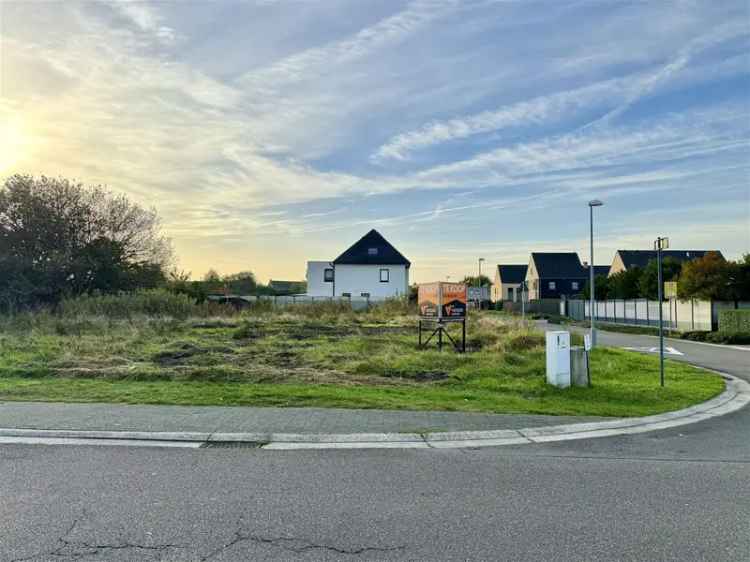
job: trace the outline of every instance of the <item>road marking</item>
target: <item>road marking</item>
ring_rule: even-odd
[[[623,347],[623,349],[642,352],[653,353],[659,353],[659,347],[653,347],[644,346],[640,347]],[[664,349],[665,355],[669,355],[684,356],[684,354],[675,348],[669,346],[665,346]]]
[[[118,439],[84,438],[48,437],[19,436],[0,436],[0,445],[7,444],[42,445],[81,445],[104,446],[157,447],[180,448],[198,448],[203,444],[199,442],[184,442],[160,440]]]

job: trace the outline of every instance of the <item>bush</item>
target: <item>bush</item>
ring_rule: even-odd
[[[750,332],[746,333],[737,332],[733,333],[721,332],[709,332],[706,337],[706,341],[713,343],[730,344],[744,344],[742,345],[750,344]]]
[[[681,334],[681,339],[693,341],[703,342],[707,340],[707,336],[712,333],[708,331],[686,331]]]
[[[140,315],[149,316],[168,316],[178,318],[186,318],[192,315],[202,315],[197,313],[199,308],[189,296],[182,294],[177,294],[161,289],[156,289],[109,295],[103,295],[85,296],[63,300],[59,307],[58,313],[64,317],[97,316],[104,316],[110,318],[129,318]]]
[[[726,333],[739,333],[750,334],[750,310],[725,310],[720,312],[719,317],[719,331]]]

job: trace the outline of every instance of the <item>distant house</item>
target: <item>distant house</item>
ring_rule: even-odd
[[[309,261],[307,269],[307,294],[311,296],[327,296],[363,298],[383,298],[408,295],[410,261],[406,258],[378,232],[374,228],[333,261]]]
[[[528,265],[504,265],[500,264],[496,267],[492,290],[492,301],[498,302],[507,300],[517,302],[521,297],[521,292],[520,288],[526,276]]]
[[[588,277],[588,269],[584,267],[576,253],[541,253],[535,252],[531,254],[526,276],[529,300],[552,298],[577,295],[581,293]]]
[[[269,287],[278,295],[288,295],[305,293],[306,289],[306,283],[303,281],[295,281],[269,280]]]
[[[609,276],[628,270],[634,267],[645,268],[651,260],[657,260],[657,252],[654,250],[618,250],[615,254],[612,264],[609,271]],[[662,250],[662,258],[671,258],[681,262],[691,261],[695,259],[701,258],[712,250]],[[718,251],[713,251],[723,259],[723,255]]]
[[[609,265],[594,265],[594,276],[608,276],[611,268]],[[588,267],[588,264],[584,261],[583,266],[586,271],[587,277],[590,275]]]

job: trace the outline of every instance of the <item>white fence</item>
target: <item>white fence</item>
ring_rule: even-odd
[[[682,301],[674,299],[662,302],[662,314],[665,327],[682,331],[695,330],[710,331],[717,325],[719,309],[735,308],[737,304],[744,308],[745,303],[723,303],[707,301],[691,300]],[[659,318],[659,302],[645,299],[622,300],[618,299],[598,301],[594,302],[594,312],[596,321],[613,323],[652,326],[657,326]],[[561,314],[565,315],[577,320],[586,320],[590,318],[590,301],[575,300],[561,301]]]

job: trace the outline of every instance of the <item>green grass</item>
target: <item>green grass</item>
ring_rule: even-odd
[[[666,389],[658,386],[658,363],[654,357],[613,349],[595,349],[592,358],[592,388],[556,389],[545,384],[544,335],[513,318],[495,314],[474,314],[468,322],[468,353],[417,349],[416,319],[396,307],[361,313],[323,309],[257,310],[220,318],[141,317],[122,319],[88,315],[0,318],[0,400],[16,400],[169,404],[339,407],[613,416],[640,416],[682,408],[711,398],[723,390],[722,378],[680,363],[667,362]]]

